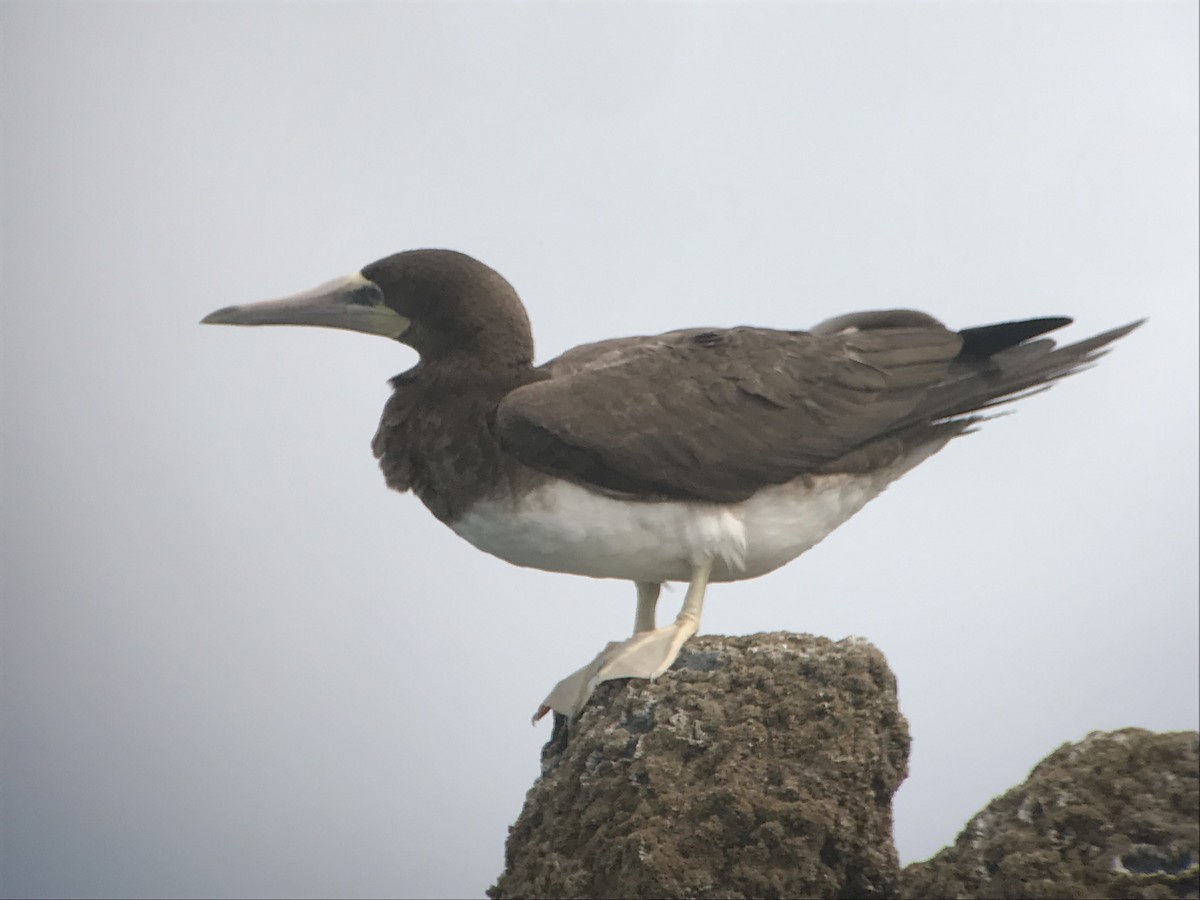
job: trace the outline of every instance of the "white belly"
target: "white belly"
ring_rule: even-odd
[[[493,500],[478,505],[449,527],[476,547],[516,565],[572,574],[650,582],[689,581],[694,564],[706,556],[714,559],[711,581],[731,581],[756,577],[778,568],[808,550],[861,509],[890,482],[930,454],[923,453],[891,469],[865,475],[825,475],[764,488],[742,503],[636,502],[614,499],[565,481],[553,481],[523,498],[519,505]]]

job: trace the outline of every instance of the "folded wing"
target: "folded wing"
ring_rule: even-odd
[[[870,452],[898,435],[932,434],[948,419],[982,409],[1067,375],[1094,359],[1097,350],[1136,326],[1129,326],[1056,351],[1053,341],[1029,339],[1070,322],[1066,319],[1037,319],[953,332],[923,313],[889,310],[841,317],[803,333],[752,328],[682,330],[657,336],[618,339],[577,347],[543,367],[549,378],[509,393],[497,409],[496,430],[505,449],[528,466],[612,493],[647,498],[737,502],[765,485],[781,483],[808,473],[857,470],[880,455]],[[954,434],[963,431],[970,420],[952,423]]]

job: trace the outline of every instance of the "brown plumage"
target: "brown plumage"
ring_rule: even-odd
[[[441,286],[426,272],[430,259],[422,259],[421,295],[443,322],[467,306],[480,322],[465,328],[459,319],[400,338],[422,350],[422,362],[396,379],[373,445],[390,487],[415,491],[440,519],[453,522],[481,497],[527,489],[542,473],[632,500],[743,501],[761,487],[808,475],[863,471],[891,464],[915,445],[968,431],[975,413],[1084,368],[1137,323],[1067,346],[1031,339],[1071,323],[1066,317],[1044,318],[952,331],[925,313],[901,310],[847,314],[806,332],[756,328],[686,329],[655,336],[619,338],[579,346],[537,368],[532,365],[532,339],[524,312],[507,282],[461,275]],[[422,311],[410,302],[401,309],[419,324]],[[445,302],[452,289],[473,302]],[[486,337],[490,352],[480,355],[478,344]]]
[[[619,340],[576,348],[542,367],[551,377],[512,391],[497,405],[496,432],[503,448],[532,468],[629,496],[724,502],[740,502],[766,484],[779,484],[803,474],[857,472],[873,444],[903,434],[906,443],[969,424],[953,419],[991,406],[1029,388],[1073,373],[1096,358],[1097,350],[1131,330],[1131,325],[1058,350],[1049,339],[1031,344],[1021,341],[1069,323],[1063,317],[1004,324],[957,334],[919,313],[897,311],[841,317],[836,331],[820,325],[810,333],[749,328],[684,330],[653,337]]]

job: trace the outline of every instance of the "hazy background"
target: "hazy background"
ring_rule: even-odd
[[[846,310],[921,307],[960,327],[1016,317],[1071,313],[1076,338],[1147,315],[1151,321],[1100,364],[946,450],[803,559],[773,576],[711,590],[703,631],[739,634],[778,629],[871,639],[894,667],[914,740],[909,777],[896,799],[896,838],[907,862],[949,843],[968,817],[1060,743],[1117,726],[1197,727],[1197,12],[1195,3],[1065,4],[74,4],[0,4],[2,120],[2,618],[0,622],[0,884],[5,895],[480,896],[503,867],[503,841],[535,776],[548,727],[530,729],[527,718],[552,684],[632,625],[631,586],[515,569],[462,543],[410,497],[386,491],[368,448],[391,376],[415,362],[410,350],[373,337],[319,330],[200,328],[212,308],[301,290],[399,249],[444,245],[477,255],[513,281],[530,309],[541,360],[583,341],[695,325],[805,326]]]

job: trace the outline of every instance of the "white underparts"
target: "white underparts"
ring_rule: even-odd
[[[695,566],[707,557],[713,559],[711,582],[731,581],[756,577],[780,567],[812,547],[857,512],[891,482],[941,447],[938,441],[886,470],[865,474],[821,475],[764,488],[742,503],[640,502],[615,499],[566,481],[553,481],[522,497],[518,503],[497,500],[480,503],[450,527],[474,546],[513,564],[564,573],[647,582],[688,581]]]

